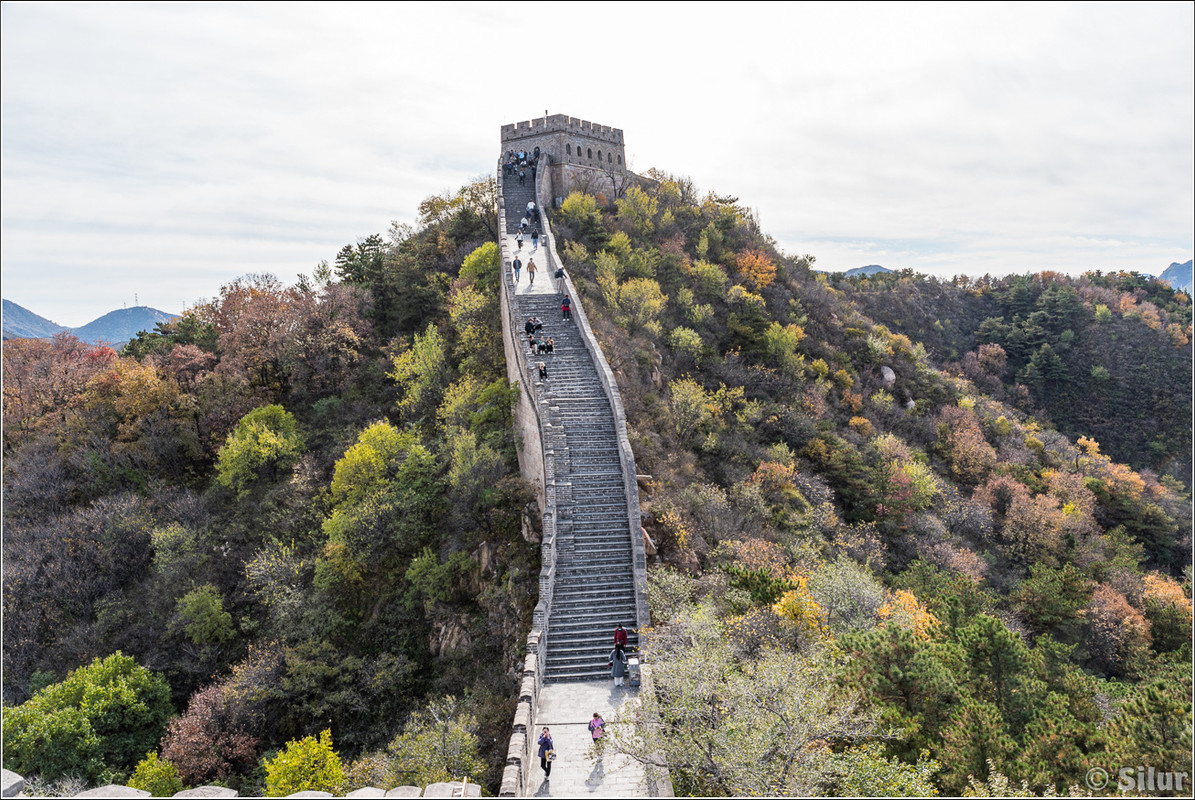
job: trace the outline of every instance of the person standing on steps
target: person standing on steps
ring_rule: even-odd
[[[621,687],[626,676],[628,667],[626,657],[623,651],[616,647],[609,656],[608,665],[611,669],[611,674],[614,680],[614,687]]]
[[[548,373],[545,362],[540,361],[538,365],[539,378],[542,380],[546,380],[548,376]]]
[[[545,780],[550,779],[551,766],[556,756],[553,741],[548,727],[544,727],[538,741],[539,746],[538,753],[541,763],[541,767],[545,774]]]
[[[564,269],[561,265],[556,271],[554,276],[556,279],[557,285],[557,289],[560,293],[564,294],[565,285],[564,281],[565,275]]]
[[[620,622],[614,633],[614,643],[615,649],[618,654],[623,655],[627,646],[628,636],[627,631]]]
[[[571,300],[567,293],[562,300],[562,318],[565,320],[571,320]]]
[[[591,733],[592,741],[598,759],[602,758],[602,747],[605,723],[599,713],[595,712],[588,726]]]
[[[515,286],[517,286],[520,278],[520,273],[522,265],[517,253],[512,262]]]
[[[529,285],[533,285],[537,269],[534,263],[533,259],[529,259],[527,265],[527,269],[529,277]]]
[[[540,234],[538,227],[536,227],[533,231],[531,235],[531,241],[533,250],[538,249]]]

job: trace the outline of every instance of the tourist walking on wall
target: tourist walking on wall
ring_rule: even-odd
[[[591,733],[592,741],[596,753],[599,760],[602,756],[602,745],[604,734],[604,727],[605,723],[599,713],[595,712],[588,726]]]
[[[615,650],[620,654],[624,654],[628,639],[628,635],[626,630],[620,622],[614,633],[614,642]]]
[[[610,654],[608,662],[614,682],[614,687],[621,687],[627,674],[628,668],[625,653],[616,647]]]
[[[517,285],[519,281],[522,264],[518,256],[516,255],[513,260],[512,264],[515,284]]]
[[[535,265],[533,260],[529,258],[527,265],[527,269],[529,277],[529,284],[533,285],[537,269]]]
[[[562,301],[562,316],[564,320],[571,320],[571,298],[566,294]]]
[[[518,174],[519,182],[520,186],[524,185],[525,179],[525,169],[520,169]]]
[[[535,228],[531,235],[531,241],[533,249],[537,249],[539,241],[540,236],[540,232],[538,228]]]
[[[553,741],[548,727],[544,727],[543,731],[538,740],[539,747],[538,751],[538,755],[541,761],[541,767],[545,774],[545,779],[550,779],[551,766],[556,757]]]
[[[524,240],[524,235],[521,229],[516,235],[516,241],[518,249],[522,248]]]

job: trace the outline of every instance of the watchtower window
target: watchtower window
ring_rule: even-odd
[[[620,154],[618,157],[618,164],[621,165],[622,163],[622,158]]]
[[[572,151],[571,144],[566,144],[566,151],[567,155],[572,155]]]
[[[592,149],[587,149],[587,156],[591,161],[593,157],[593,154]]]
[[[608,153],[607,156],[607,161],[608,163],[612,163],[612,159],[611,154]]]

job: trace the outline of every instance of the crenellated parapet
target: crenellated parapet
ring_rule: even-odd
[[[532,152],[538,147],[541,155],[541,173],[550,177],[549,197],[557,203],[575,189],[593,194],[604,193],[611,197],[621,196],[627,185],[629,173],[627,168],[623,130],[562,114],[555,114],[501,126],[501,146],[503,155],[512,150]]]

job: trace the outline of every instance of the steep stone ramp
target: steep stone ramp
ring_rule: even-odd
[[[561,320],[560,293],[524,293],[516,295],[518,333],[530,315],[544,321],[544,334],[556,340],[553,354],[528,354],[532,361],[546,364],[548,379],[537,383],[537,390],[550,408],[558,409],[567,449],[565,470],[558,459],[555,485],[557,490],[556,574],[547,629],[546,681],[589,680],[609,675],[606,665],[615,627],[620,623],[628,628],[630,646],[638,644],[630,523],[613,410],[575,323]]]
[[[522,186],[498,169],[500,242],[503,271],[501,298],[504,349],[509,379],[518,385],[514,416],[520,439],[519,457],[522,474],[536,489],[542,526],[540,588],[527,645],[500,796],[541,795],[546,788],[536,752],[536,739],[543,725],[564,726],[556,735],[572,735],[576,714],[609,709],[594,697],[633,699],[639,691],[634,687],[613,688],[607,663],[618,623],[627,627],[629,647],[639,645],[639,630],[650,624],[646,603],[646,569],[635,466],[616,380],[598,345],[571,280],[565,277],[563,289],[573,298],[573,320],[562,319],[560,290],[553,276],[560,262],[543,198],[553,197],[550,164],[545,163],[534,183],[529,177]],[[672,795],[666,772],[650,778],[640,764],[622,765],[598,785],[585,778],[586,792],[597,796]],[[535,200],[543,213],[539,248],[532,248],[528,237],[519,249],[514,238],[529,201]],[[530,347],[523,326],[532,315],[543,321],[543,335],[555,339],[554,352],[541,354]],[[525,267],[516,281],[510,264],[517,254]],[[538,268],[534,284],[525,266],[533,259]],[[538,363],[546,365],[547,378],[540,378]]]

